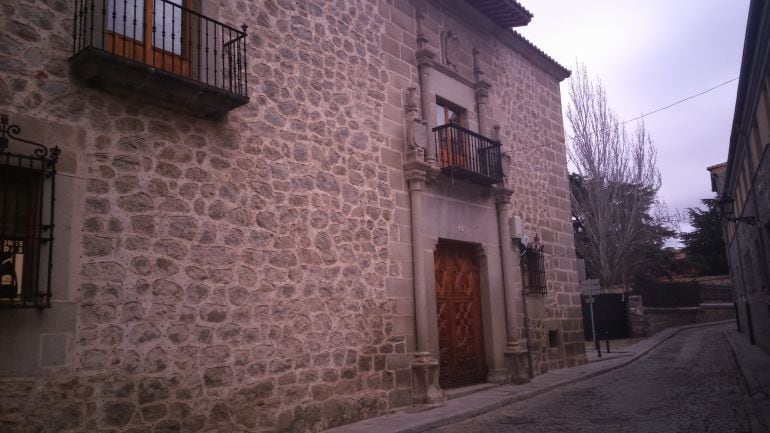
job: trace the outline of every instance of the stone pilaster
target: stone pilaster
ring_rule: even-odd
[[[444,391],[440,388],[438,379],[439,363],[431,354],[429,340],[428,305],[428,296],[426,284],[427,275],[423,258],[424,252],[422,223],[423,219],[422,202],[422,192],[426,183],[431,178],[431,167],[428,163],[414,161],[406,163],[404,167],[405,177],[409,186],[411,210],[413,271],[416,331],[416,353],[412,365],[413,403],[424,405],[443,405],[447,401]]]
[[[515,275],[514,267],[518,264],[511,244],[512,242],[509,224],[511,198],[513,191],[504,187],[500,187],[493,192],[497,209],[498,229],[501,251],[502,271],[505,302],[507,341],[504,353],[508,373],[512,382],[521,383],[528,381],[526,350],[519,341],[519,333],[515,312],[516,301],[519,297],[514,282]]]
[[[489,108],[489,92],[491,88],[491,85],[487,80],[481,79],[474,84],[474,91],[478,110],[479,132],[484,135],[489,135],[488,125],[490,117]]]
[[[431,132],[436,125],[435,115],[430,115],[435,108],[435,96],[430,92],[431,84],[431,72],[433,68],[433,62],[436,56],[435,52],[427,48],[419,48],[415,53],[420,76],[420,94],[422,113],[427,124],[428,137],[425,155],[425,161],[433,166],[436,162],[436,147],[434,138]]]

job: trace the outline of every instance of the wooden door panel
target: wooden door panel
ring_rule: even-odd
[[[486,377],[486,368],[484,355],[480,289],[480,274],[474,246],[458,243],[440,243],[435,255],[435,271],[437,298],[437,310],[439,337],[440,386],[448,388],[483,382]]]

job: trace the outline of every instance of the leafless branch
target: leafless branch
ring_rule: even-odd
[[[597,273],[603,284],[613,284],[635,265],[637,246],[646,239],[647,226],[642,222],[656,201],[656,194],[662,182],[656,164],[656,150],[642,122],[630,132],[608,105],[606,92],[600,81],[590,79],[584,66],[578,65],[570,81],[569,94],[571,100],[567,109],[567,117],[572,129],[572,137],[569,143],[568,154],[574,169],[580,180],[581,188],[572,195],[573,211],[583,224],[582,229],[587,242],[576,244],[577,251]]]

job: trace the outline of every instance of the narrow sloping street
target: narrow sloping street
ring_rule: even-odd
[[[641,433],[751,432],[749,407],[746,393],[731,355],[722,327],[705,327],[687,330],[666,341],[640,360],[622,369],[507,406],[481,416],[430,431],[435,433],[514,432],[521,433],[618,432]]]

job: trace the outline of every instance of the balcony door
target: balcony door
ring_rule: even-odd
[[[192,38],[191,14],[189,8],[192,0],[107,0],[105,50],[117,55],[135,60],[154,67],[186,77],[190,76],[190,52],[189,42]]]
[[[439,144],[439,156],[442,166],[466,167],[467,163],[467,157],[463,143],[462,135],[458,131],[448,127],[438,139],[443,142]],[[437,98],[436,105],[437,126],[451,124],[466,128],[467,126],[467,110],[459,106],[439,98]]]

